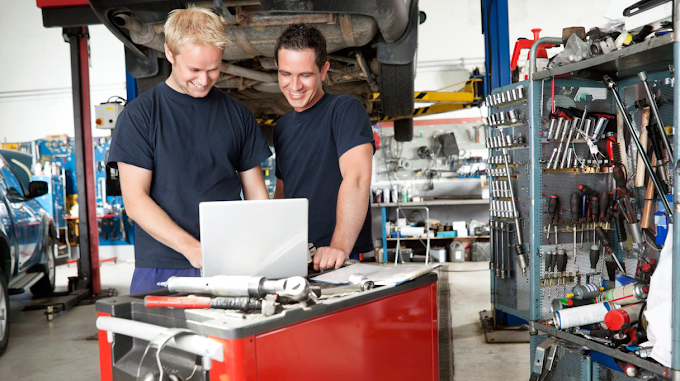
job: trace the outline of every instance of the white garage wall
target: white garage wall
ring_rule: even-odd
[[[61,134],[74,135],[72,103],[69,44],[63,40],[61,28],[43,28],[42,15],[34,0],[9,1],[0,15],[0,71],[2,78],[0,89],[0,141],[5,142],[20,142],[34,140],[48,135]],[[112,94],[126,97],[125,72],[123,46],[103,25],[89,27],[91,56],[90,67],[91,103],[96,104],[106,101]],[[109,135],[107,130],[94,130],[94,136]],[[94,119],[94,108],[91,115]]]
[[[69,45],[63,41],[60,28],[45,29],[42,25],[42,13],[33,0],[6,1],[0,16],[0,71],[2,77],[0,88],[0,141],[14,142],[34,140],[50,134],[66,134],[73,136],[73,125]],[[417,90],[434,90],[465,79],[468,74],[462,70],[483,66],[484,39],[481,33],[480,0],[420,0],[420,6],[428,15],[426,23],[421,25],[418,58]],[[531,37],[530,29],[536,27],[544,28],[542,35],[560,36],[562,27],[580,25],[588,27],[601,24],[606,20],[602,16],[608,8],[608,2],[583,0],[561,1],[529,0],[509,0],[509,12],[511,51],[517,37]],[[90,27],[91,69],[91,104],[101,103],[113,95],[126,96],[123,46],[102,25]],[[95,136],[105,135],[106,131],[95,130]],[[479,111],[473,109],[470,116],[479,116]],[[454,117],[466,117],[459,112]],[[441,115],[432,118],[452,117]]]

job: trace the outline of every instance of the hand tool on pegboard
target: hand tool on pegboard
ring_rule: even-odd
[[[672,149],[667,135],[665,129],[665,125],[662,120],[660,115],[659,110],[651,90],[647,81],[648,77],[646,71],[642,71],[638,73],[638,77],[642,84],[645,91],[647,95],[648,101],[656,121],[656,130],[661,139],[666,150],[668,159],[669,159],[670,163],[674,163],[674,157]],[[660,160],[662,157],[659,157]]]
[[[599,238],[606,252],[610,254],[615,261],[621,273],[625,274],[625,270],[616,256],[616,253],[612,249],[611,242],[607,234],[601,227],[597,227],[596,230],[597,237]]]
[[[643,147],[648,147],[648,138],[652,138],[648,131],[648,128],[650,116],[650,111],[649,107],[644,107],[641,113],[640,132],[640,140]],[[645,170],[642,157],[641,157],[642,153],[638,152],[638,156],[637,161],[635,177],[635,187],[643,187],[645,178]]]
[[[571,194],[570,205],[570,214],[573,233],[573,249],[574,263],[576,262],[577,254],[577,224],[580,219],[581,200],[577,191]]]
[[[618,94],[617,84],[608,76],[606,74],[603,78],[603,82],[611,92],[615,100],[620,116],[628,130],[632,139],[641,155],[645,167],[649,176],[652,180],[656,188],[660,193],[663,188],[659,180],[656,175],[647,155],[646,151],[642,146],[640,141],[623,104]],[[672,210],[668,201],[665,196],[661,194],[661,199],[668,214],[668,218],[672,221]]]
[[[549,197],[548,206],[549,224],[548,224],[546,240],[549,239],[550,234],[552,226],[555,222],[556,215],[558,211],[559,207],[559,199],[557,195],[552,195]],[[555,235],[557,235],[557,230],[555,227]],[[557,245],[557,237],[555,241]]]
[[[517,260],[523,274],[526,276],[526,270],[528,266],[526,257],[524,252],[524,248],[521,230],[520,218],[512,182],[512,178],[509,163],[509,156],[505,147],[502,150],[503,162],[508,176],[506,177],[511,199],[510,203],[512,214],[515,224],[515,239],[514,249],[516,254]],[[503,134],[501,130],[501,137]]]

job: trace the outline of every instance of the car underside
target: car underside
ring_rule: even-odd
[[[361,99],[373,120],[382,115],[403,116],[413,112],[413,82],[415,74],[414,60],[417,36],[418,15],[417,0],[361,1],[306,0],[292,1],[268,0],[216,0],[212,2],[198,2],[193,4],[213,9],[224,18],[226,31],[229,38],[224,52],[220,78],[215,85],[248,106],[259,119],[275,119],[291,109],[278,87],[274,51],[275,42],[283,30],[292,24],[302,22],[316,26],[326,38],[330,71],[323,85],[326,92],[352,94]],[[179,1],[90,0],[92,8],[103,23],[124,43],[127,69],[136,80],[141,93],[168,77],[171,69],[164,55],[164,42],[163,25],[168,13],[173,9],[185,7],[190,3]],[[369,101],[369,94],[381,92],[380,102]]]

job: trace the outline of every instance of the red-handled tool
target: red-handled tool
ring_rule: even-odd
[[[159,296],[145,296],[144,301],[145,307],[153,308],[169,307],[187,309],[195,309],[212,308],[241,310],[245,311],[252,310],[260,310],[262,307],[262,302],[260,299],[244,297],[212,297],[184,296],[179,297]]]

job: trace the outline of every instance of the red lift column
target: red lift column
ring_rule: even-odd
[[[89,51],[88,46],[89,36],[87,27],[63,28],[63,38],[70,44],[72,86],[75,134],[76,165],[79,211],[79,245],[80,251],[78,287],[86,286],[94,296],[101,293],[98,230],[96,212],[95,179],[95,172],[93,160],[93,146],[90,106],[89,65]]]

